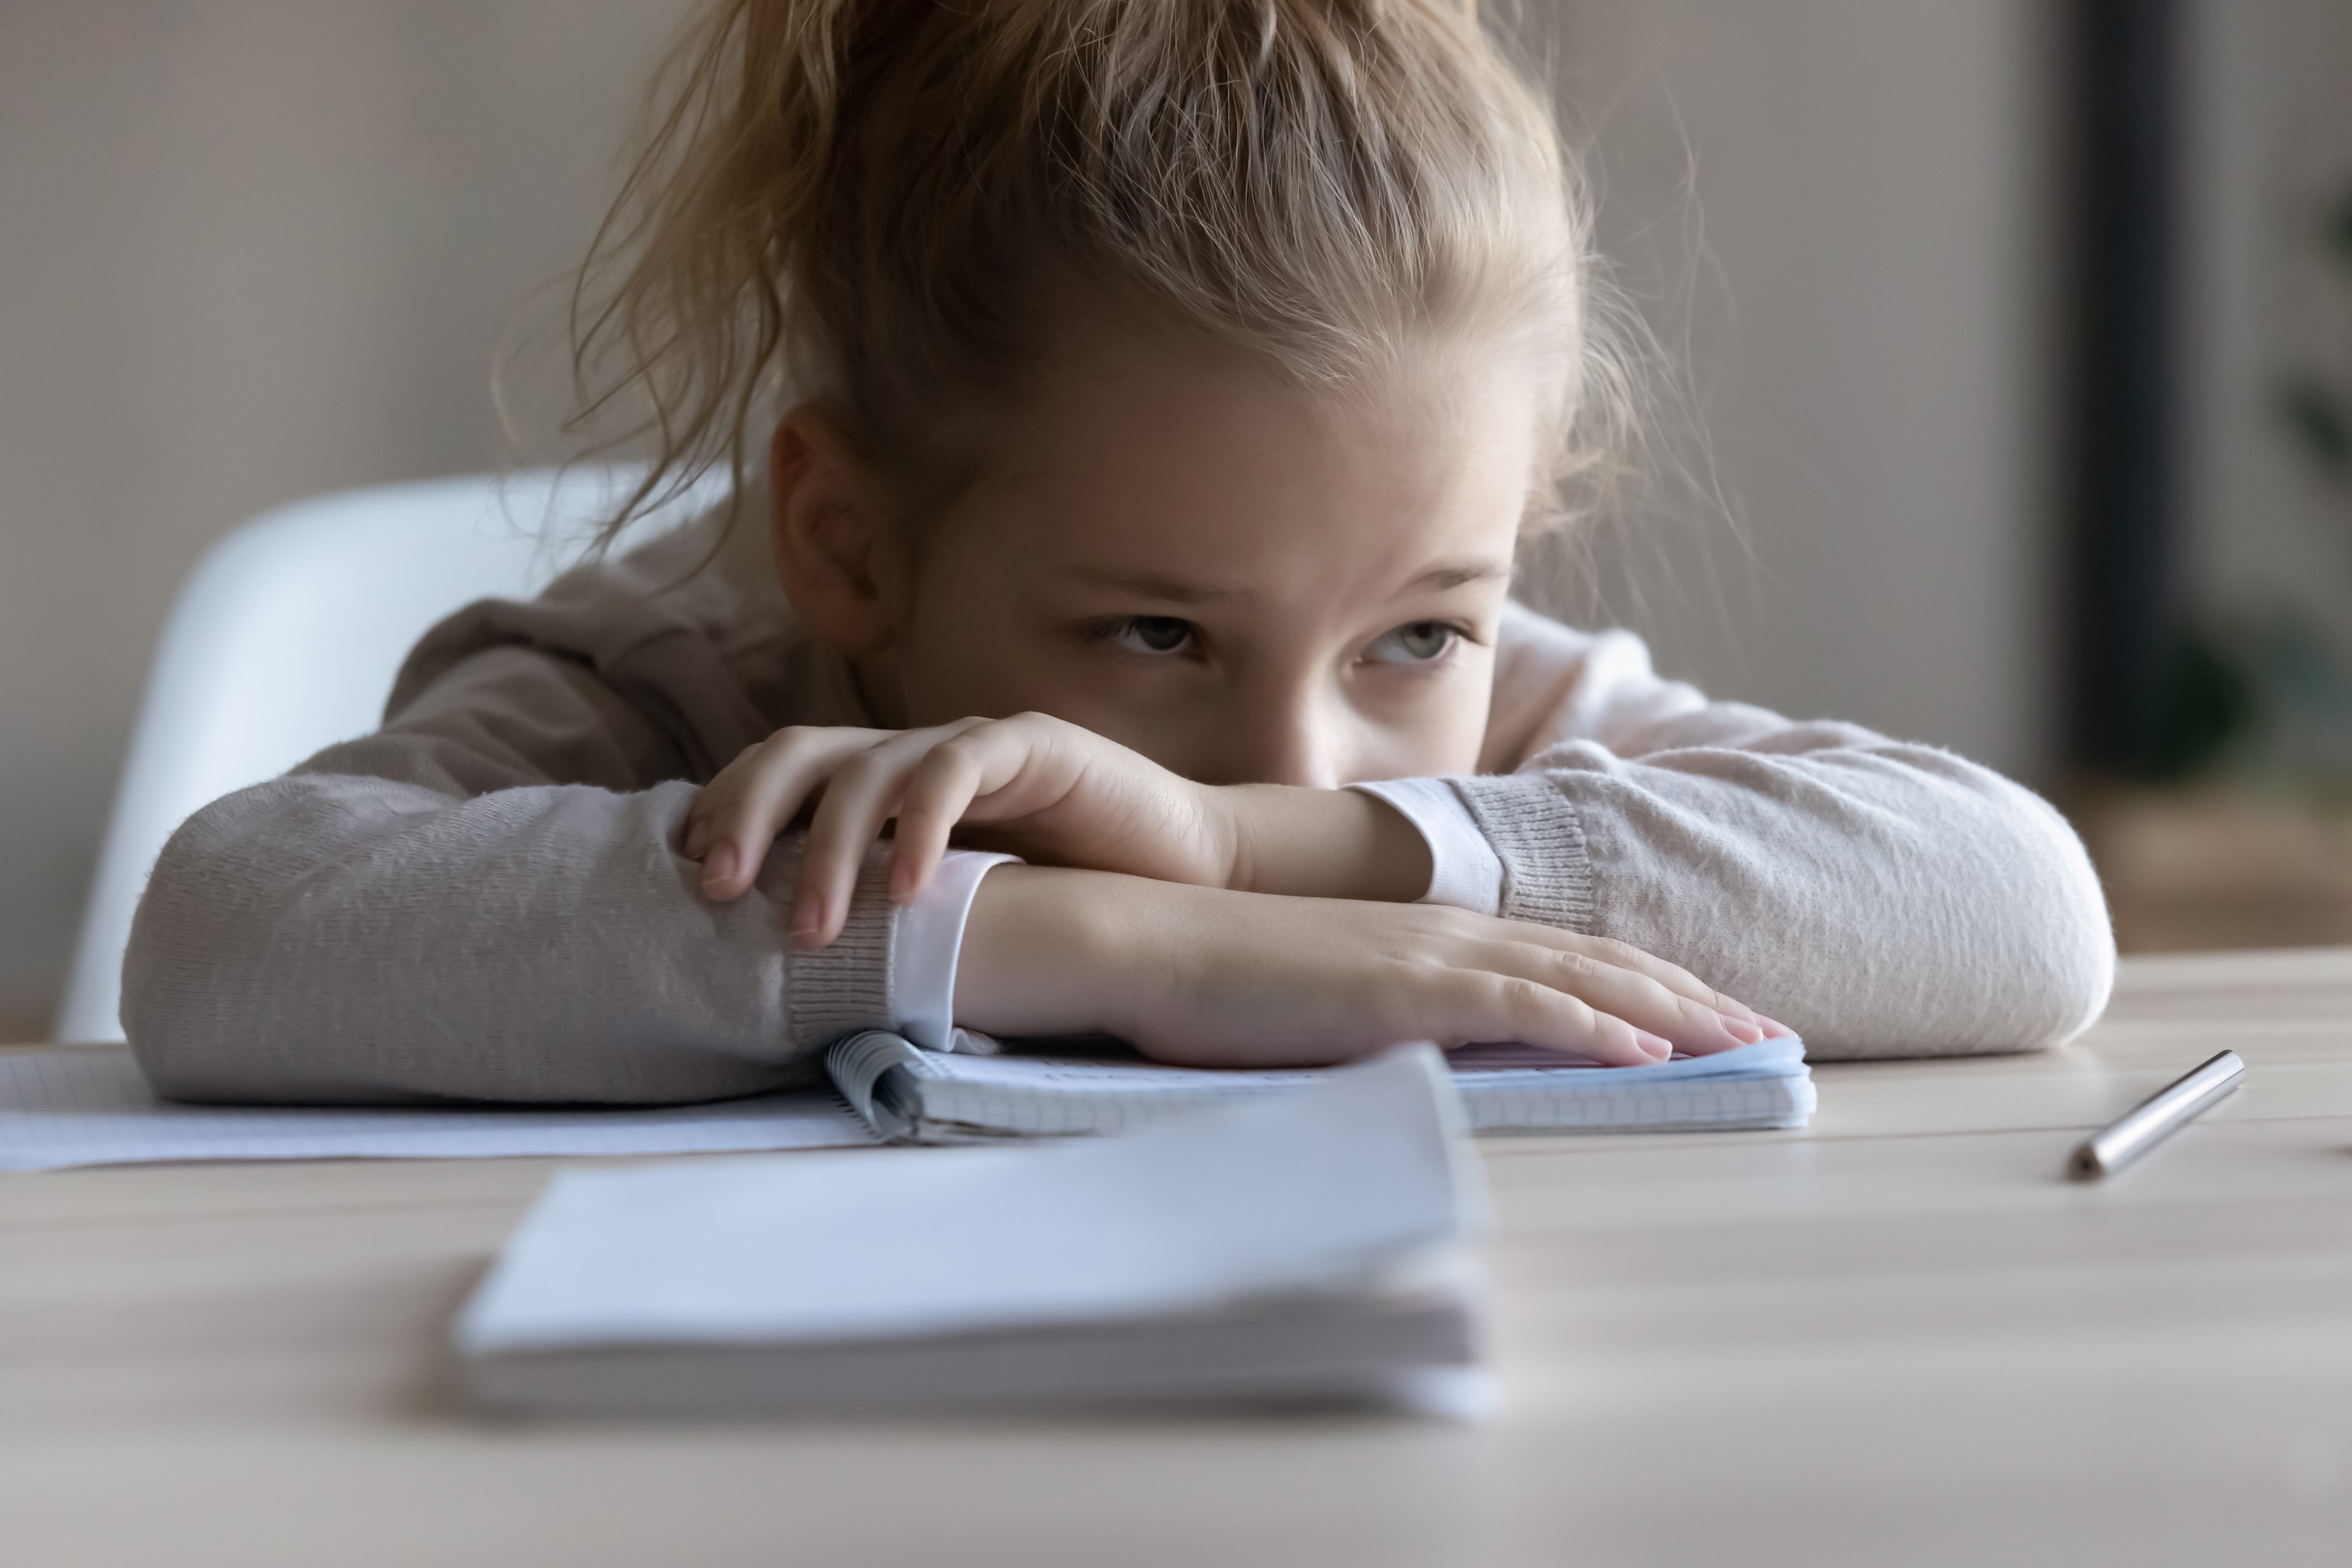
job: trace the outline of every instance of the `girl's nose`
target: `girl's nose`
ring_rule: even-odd
[[[1309,697],[1302,695],[1277,702],[1239,716],[1231,737],[1228,766],[1233,781],[1271,783],[1318,789],[1337,788],[1342,773],[1336,743],[1339,727]]]

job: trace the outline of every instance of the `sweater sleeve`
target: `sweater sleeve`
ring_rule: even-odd
[[[476,653],[442,674],[380,733],[331,748],[287,777],[215,801],[182,826],[163,852],[139,911],[125,964],[123,1017],[129,1040],[159,1092],[179,1099],[327,1103],[431,1100],[650,1103],[734,1096],[814,1079],[815,1051],[844,1031],[887,1021],[893,921],[878,850],[861,880],[845,935],[820,954],[793,952],[783,934],[799,841],[781,842],[751,894],[722,906],[698,897],[699,869],[673,847],[696,789],[671,737],[582,664],[523,647]]]
[[[1589,638],[1525,614],[1497,717],[1524,758],[1512,771],[1451,781],[1505,865],[1502,914],[1618,939],[1669,959],[1798,1030],[1816,1058],[1942,1055],[2038,1049],[2078,1034],[2103,1009],[2115,974],[2115,946],[2100,886],[2078,837],[2052,807],[2001,776],[1939,748],[1899,743],[1850,724],[1791,721],[1748,705],[1709,703],[1686,685],[1658,679],[1639,640],[1621,632]]]

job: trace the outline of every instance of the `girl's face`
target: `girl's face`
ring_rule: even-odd
[[[868,697],[904,705],[885,721],[910,727],[1037,710],[1079,724],[1197,780],[1332,787],[1354,781],[1475,771],[1487,716],[1496,643],[1536,455],[1536,401],[1524,372],[1500,355],[1427,355],[1372,394],[1315,394],[1234,365],[1148,360],[1107,374],[1064,378],[1028,420],[1012,455],[929,526],[896,600],[887,647],[859,662]]]

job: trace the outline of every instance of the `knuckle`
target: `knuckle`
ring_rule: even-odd
[[[1066,720],[1042,712],[1030,711],[1020,714],[1008,722],[1021,743],[1033,750],[1045,750],[1065,746],[1078,737],[1089,733]]]
[[[1557,952],[1553,956],[1551,967],[1561,982],[1570,986],[1586,986],[1597,981],[1608,965],[1591,955],[1575,951]]]
[[[1537,982],[1517,976],[1498,977],[1496,998],[1507,1013],[1515,1019],[1532,1016],[1547,1009],[1558,994]]]
[[[1555,1036],[1563,1030],[1580,1032],[1589,1031],[1596,1010],[1577,995],[1518,977],[1507,979],[1502,998],[1507,1019],[1523,1038],[1531,1034]]]

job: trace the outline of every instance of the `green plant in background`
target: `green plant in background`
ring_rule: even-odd
[[[2352,498],[2352,391],[2331,378],[2305,369],[2291,376],[2282,389],[2281,408],[2289,430],[2326,479]],[[2348,187],[2324,218],[2320,232],[2322,246],[2334,270],[2352,296],[2352,187]]]
[[[2343,804],[2352,804],[2352,686],[2327,640],[2304,615],[2281,608],[2263,613],[2210,617],[2179,636],[2163,676],[2158,731],[2147,771],[2159,781],[2187,781],[2221,773],[2269,787],[2286,786]],[[2344,500],[2345,543],[2352,548],[2352,382],[2306,366],[2287,375],[2279,385],[2277,410],[2283,428],[2318,477]],[[2323,210],[2317,234],[2323,264],[2339,281],[2352,304],[2352,184]],[[2347,564],[2346,591],[2352,595],[2352,564]]]

